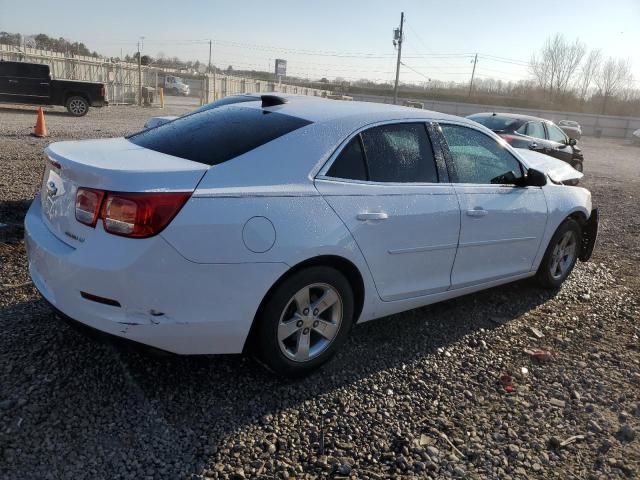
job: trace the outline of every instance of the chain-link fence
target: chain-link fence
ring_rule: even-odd
[[[133,104],[137,102],[140,86],[156,88],[164,86],[165,75],[179,76],[185,84],[189,86],[189,96],[197,98],[202,104],[233,94],[256,92],[279,92],[305,95],[326,96],[327,91],[298,86],[219,74],[201,74],[180,72],[174,69],[162,68],[154,66],[140,66],[125,62],[112,62],[105,59],[83,56],[67,56],[58,52],[0,44],[0,60],[15,61],[48,64],[53,78],[98,82],[105,83],[108,101],[111,105],[124,104]]]

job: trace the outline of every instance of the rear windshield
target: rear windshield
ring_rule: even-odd
[[[234,158],[295,130],[310,124],[311,122],[300,118],[254,108],[231,106],[214,108],[185,116],[173,121],[128,137],[129,141],[139,146],[159,152],[210,165],[216,165]]]
[[[231,95],[233,96],[228,96],[210,103],[204,105],[196,109],[192,113],[196,113],[227,105],[234,104],[249,102],[253,102],[260,101],[260,97],[245,95]]]
[[[524,122],[521,120],[507,117],[493,116],[478,116],[472,115],[467,118],[481,124],[490,129],[494,131],[513,131],[517,129]]]

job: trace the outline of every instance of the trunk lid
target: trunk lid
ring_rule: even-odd
[[[40,198],[44,221],[52,232],[61,240],[73,246],[79,246],[97,230],[80,223],[75,219],[75,201],[77,189],[83,187],[116,192],[193,192],[209,166],[153,151],[136,145],[123,138],[112,139],[60,142],[54,143],[44,150],[49,160],[46,164]],[[95,228],[101,228],[100,221]]]

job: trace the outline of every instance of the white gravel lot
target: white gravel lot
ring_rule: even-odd
[[[601,213],[601,237],[592,262],[580,264],[559,292],[545,292],[524,281],[357,326],[342,352],[320,372],[298,382],[284,381],[267,373],[249,357],[158,357],[85,338],[56,319],[29,282],[24,245],[17,225],[11,243],[0,243],[0,479],[351,478],[525,478],[590,479],[637,478],[640,473],[640,266],[640,149],[618,140],[586,138],[580,142],[586,156],[584,185],[591,189]],[[48,139],[29,137],[35,119],[34,108],[0,106],[0,223],[19,225],[40,182],[43,168],[42,148],[53,141],[122,135],[139,129],[150,115],[184,113],[184,106],[161,111],[134,107],[112,107],[93,111],[78,120],[55,108],[47,112]],[[524,351],[539,347],[553,352],[550,361],[536,361]],[[499,379],[508,372],[513,377],[513,392],[506,391]]]

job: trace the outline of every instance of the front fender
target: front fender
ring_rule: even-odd
[[[540,247],[533,265],[533,270],[537,270],[552,236],[565,219],[571,216],[578,214],[583,216],[586,221],[591,217],[592,207],[591,193],[587,189],[580,187],[567,186],[548,183],[543,189],[547,203],[548,209],[548,215],[544,233]]]

